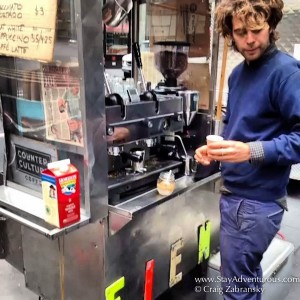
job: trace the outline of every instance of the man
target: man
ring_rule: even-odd
[[[195,157],[200,164],[207,165],[214,160],[221,162],[221,171],[225,186],[221,189],[220,210],[221,216],[220,243],[222,284],[224,299],[261,299],[262,285],[262,271],[260,265],[262,256],[279,229],[286,204],[286,187],[289,181],[290,165],[300,162],[300,63],[290,56],[278,50],[274,44],[278,36],[275,30],[282,17],[283,0],[221,0],[216,9],[216,22],[218,32],[231,42],[233,48],[246,59],[234,69],[228,80],[229,94],[223,134],[224,141],[211,143],[196,150]]]

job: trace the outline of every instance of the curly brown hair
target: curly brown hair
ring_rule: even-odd
[[[281,20],[283,15],[283,9],[284,5],[283,0],[221,0],[219,4],[217,5],[215,14],[216,26],[216,31],[224,37],[232,40],[232,20],[233,16],[237,16],[246,26],[249,30],[255,30],[260,29],[264,27],[266,21],[270,27],[270,42],[273,43],[279,38],[278,32],[275,30],[278,24]],[[234,42],[232,45],[235,48]]]

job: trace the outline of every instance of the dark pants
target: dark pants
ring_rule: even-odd
[[[234,299],[257,300],[261,299],[262,286],[262,272],[260,264],[263,254],[266,250],[279,229],[284,210],[279,205],[274,202],[264,202],[242,198],[231,195],[222,195],[220,201],[221,224],[220,235],[221,268],[223,296],[225,300]]]

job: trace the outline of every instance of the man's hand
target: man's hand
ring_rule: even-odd
[[[212,160],[219,161],[230,162],[235,163],[247,161],[250,159],[250,149],[249,144],[238,141],[222,141],[218,142],[214,142],[207,145],[202,146],[196,149],[194,157],[199,164],[205,165],[209,165]]]
[[[207,165],[206,166],[210,164],[211,160],[208,156],[207,149],[208,149],[207,145],[203,145],[205,146],[202,146],[197,149],[196,149],[194,157],[197,162],[203,165]]]
[[[210,143],[207,147],[207,155],[208,159],[213,160],[235,163],[247,161],[250,159],[250,149],[249,144],[238,141],[228,141],[224,140],[224,141]]]

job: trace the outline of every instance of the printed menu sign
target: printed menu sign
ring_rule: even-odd
[[[37,60],[49,62],[53,60],[53,52],[54,46],[57,5],[57,0],[0,0],[0,54],[17,57]]]

